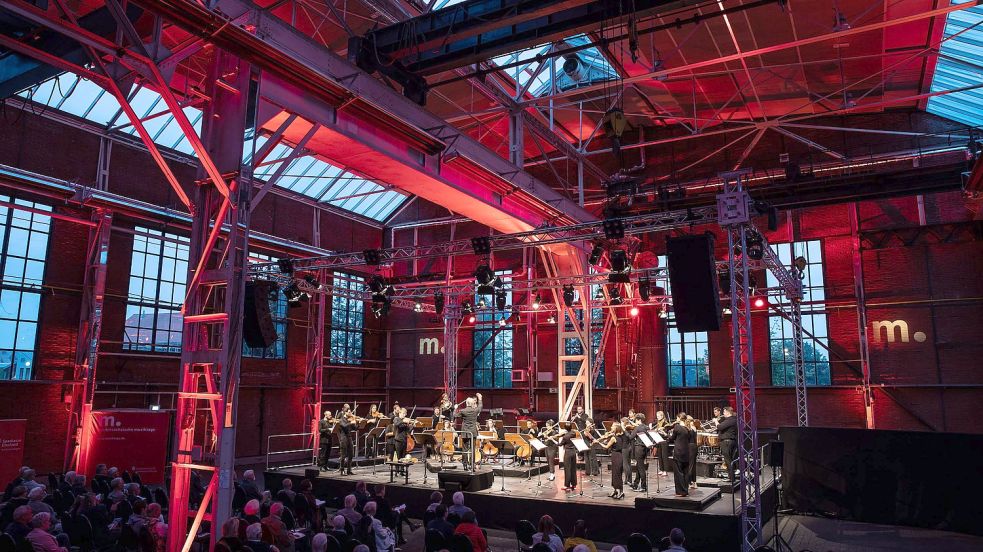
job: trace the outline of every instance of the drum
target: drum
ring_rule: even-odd
[[[700,444],[705,444],[705,446],[712,447],[714,448],[719,447],[719,435],[712,433],[700,433],[699,435],[704,441]]]

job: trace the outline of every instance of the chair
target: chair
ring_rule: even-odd
[[[276,500],[280,501],[286,506],[292,508],[294,507],[294,500],[290,498],[290,496],[283,490],[279,490],[276,495]]]
[[[435,511],[428,510],[424,513],[422,525],[425,527],[436,517]]]
[[[121,475],[122,480],[123,479],[124,483],[132,483],[133,481],[128,471],[124,470]]]
[[[332,535],[326,534],[327,539],[326,544],[326,552],[343,552],[342,546],[338,540]]]
[[[447,548],[448,545],[447,540],[444,535],[440,531],[433,529],[427,529],[425,536],[425,548],[426,552],[435,552]]]
[[[519,552],[530,552],[533,546],[533,536],[537,531],[536,527],[528,520],[521,520],[516,524],[515,532],[518,544],[518,548]]]
[[[553,552],[553,548],[549,544],[542,542],[538,542],[531,548],[531,552]]]
[[[293,502],[294,502],[293,506],[294,514],[298,523],[305,526],[313,525],[313,511],[306,497],[301,494],[297,494]]]
[[[663,536],[659,541],[657,548],[659,551],[663,551],[668,550],[671,545],[671,542],[668,536]]]
[[[15,552],[34,552],[32,544],[26,538],[15,544]]]
[[[651,541],[645,534],[639,533],[632,533],[627,540],[626,546],[627,552],[652,552],[653,547]]]
[[[236,482],[234,485],[234,490],[233,503],[232,507],[234,512],[241,512],[243,508],[248,501],[246,494],[240,483]]]
[[[565,540],[565,536],[560,526],[555,524],[554,529],[554,533],[560,538],[561,542]]]
[[[354,548],[360,545],[362,543],[358,539],[350,538],[345,544],[343,548],[345,552],[353,552]]]
[[[121,549],[127,551],[134,551],[138,549],[140,545],[140,542],[137,534],[133,530],[131,526],[124,521],[121,525],[121,531],[118,544]]]
[[[0,533],[0,552],[15,552],[16,548],[16,543],[11,535],[4,533]]]
[[[455,534],[447,541],[447,549],[451,552],[474,552],[473,546],[470,539],[466,535],[460,534]]]
[[[447,517],[447,521],[456,527],[461,521],[460,515],[459,515],[455,513],[450,513]]]
[[[293,530],[297,528],[296,518],[290,507],[285,505],[281,515],[281,519],[285,525],[288,530]]]
[[[59,485],[58,477],[53,473],[48,473],[48,489],[58,489]]]

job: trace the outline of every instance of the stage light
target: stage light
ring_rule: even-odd
[[[502,311],[506,310],[507,304],[507,300],[508,298],[506,292],[503,290],[498,290],[495,294],[495,298],[496,306],[497,310]]]
[[[414,302],[414,307],[413,311],[418,313],[423,312],[423,304],[418,301]]]
[[[637,317],[639,313],[639,308],[635,306],[632,306],[629,312],[630,316],[635,317]]]
[[[800,273],[800,278],[804,278],[804,274],[808,263],[804,256],[797,256],[793,261],[793,265],[796,270]]]
[[[465,314],[470,314],[474,312],[474,308],[471,302],[469,301],[464,301],[462,304],[462,312]]]
[[[280,272],[287,275],[292,275],[294,271],[294,265],[292,260],[288,258],[281,259],[277,259],[276,263]]]
[[[476,319],[476,318],[472,313],[468,318],[468,322],[472,324],[475,323]]]
[[[645,279],[639,281],[638,286],[638,291],[641,299],[646,302],[650,300],[651,284],[649,279],[645,278]]]
[[[475,269],[474,275],[476,286],[476,293],[485,295],[494,293],[495,289],[493,283],[495,280],[495,276],[494,272],[487,263],[483,263]]]
[[[555,324],[557,320],[555,316],[552,314],[548,317],[547,322],[551,324]]]
[[[620,305],[624,302],[620,294],[619,286],[611,286],[609,289],[609,305]]]
[[[377,266],[381,264],[381,250],[377,249],[367,249],[363,251],[363,255],[365,259],[365,263],[370,266]]]
[[[757,308],[761,308],[765,306],[766,302],[763,298],[759,297],[755,299],[753,305]]]
[[[752,260],[762,260],[764,256],[764,244],[761,235],[750,231],[745,238],[748,258]]]
[[[499,326],[504,327],[506,324],[506,319],[503,315],[502,319],[501,317],[498,322]]]
[[[376,274],[369,281],[369,290],[374,294],[381,294],[383,295],[390,294],[392,287],[388,284],[383,276]]]
[[[609,283],[630,283],[630,274],[632,267],[626,251],[622,249],[611,251],[610,256],[612,270],[609,274],[608,279]]]
[[[533,310],[538,310],[541,306],[541,298],[539,294],[537,293],[534,297],[532,305]]]
[[[667,319],[668,318],[668,314],[667,310],[661,310],[659,313],[659,318],[663,319]]]
[[[624,222],[620,219],[605,219],[602,224],[603,231],[606,238],[611,240],[624,238],[625,233]]]
[[[287,287],[283,288],[282,292],[287,301],[288,307],[293,308],[301,306],[301,302],[308,296],[300,290],[296,282],[291,282]]]
[[[371,310],[376,318],[380,318],[388,315],[391,307],[391,301],[384,295],[378,296],[382,299],[377,301],[377,296],[374,295]]]
[[[482,309],[486,307],[486,303],[484,299],[485,298],[480,298],[477,303],[477,309]]]
[[[158,404],[152,404],[154,405],[150,405],[150,410],[153,411],[159,411],[160,409],[160,405]]]
[[[590,265],[595,266],[599,265],[603,255],[604,249],[602,245],[598,243],[594,245],[589,256],[588,261]]]
[[[434,291],[434,302],[436,313],[439,317],[443,314],[445,303],[445,298],[443,292],[439,291]]]
[[[722,314],[725,315],[732,315],[732,310],[728,307],[724,307],[722,311]]]
[[[310,274],[304,275],[304,281],[313,288],[317,290],[321,290],[323,286],[316,277]]]
[[[566,307],[572,307],[574,303],[575,299],[575,294],[573,285],[563,285],[562,292],[562,296],[564,303]]]
[[[487,236],[471,237],[471,245],[475,255],[486,256],[490,254],[491,250],[490,238]]]

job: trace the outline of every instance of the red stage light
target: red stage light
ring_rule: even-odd
[[[639,313],[639,311],[638,307],[632,306],[629,312],[632,317],[637,317]]]
[[[470,323],[474,323],[476,319],[474,315],[470,315],[468,319],[469,324]]]
[[[765,301],[764,299],[759,297],[754,300],[754,305],[756,308],[760,308],[765,306]]]

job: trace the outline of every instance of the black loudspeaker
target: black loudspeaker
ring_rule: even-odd
[[[278,293],[277,285],[273,282],[259,280],[246,283],[245,289],[243,315],[243,339],[248,346],[254,348],[266,348],[274,344],[277,338],[277,334],[270,310],[270,302],[273,294]]]
[[[494,482],[494,474],[492,470],[478,471],[473,474],[466,471],[441,471],[438,475],[438,486],[449,492],[454,492],[460,490],[467,492],[476,492],[491,488]]]
[[[720,329],[721,321],[721,311],[719,303],[718,281],[713,253],[714,239],[712,234],[682,236],[667,239],[667,255],[674,315],[677,328],[679,332],[716,331]]]
[[[316,480],[319,476],[320,470],[316,468],[309,468],[304,470],[305,478],[311,480],[312,482]]]
[[[784,441],[773,440],[769,442],[767,461],[767,465],[775,467],[783,467],[784,453]]]

